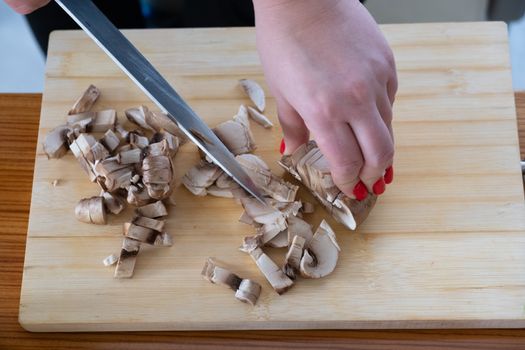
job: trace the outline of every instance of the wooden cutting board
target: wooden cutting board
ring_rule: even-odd
[[[89,183],[71,154],[60,160],[47,160],[40,145],[46,131],[64,122],[66,113],[74,100],[91,82],[101,88],[103,94],[95,109],[115,107],[122,117],[124,108],[150,103],[140,90],[80,31],[54,32],[51,37],[41,117],[20,308],[20,323],[30,331],[198,330],[211,329],[515,327],[525,327],[525,211],[514,102],[509,65],[506,27],[500,23],[446,24],[387,25],[382,27],[395,52],[399,74],[399,91],[395,106],[396,178],[361,229],[350,233],[332,221],[342,252],[335,273],[320,280],[299,280],[287,294],[277,295],[256,268],[250,257],[237,250],[243,236],[252,233],[249,227],[237,222],[242,209],[230,199],[193,197],[182,187],[176,191],[177,206],[170,211],[168,229],[175,239],[172,249],[145,249],[140,253],[133,280],[113,280],[113,269],[102,266],[102,258],[121,249],[122,223],[129,219],[130,213],[111,218],[108,226],[97,226],[76,222],[73,209],[78,199],[98,194],[97,186]],[[265,86],[256,51],[254,29],[127,30],[127,35],[212,127],[234,115],[240,103],[248,102],[237,85],[238,78],[254,78]],[[231,291],[203,280],[200,275],[203,262],[210,255],[240,275],[260,282],[264,290],[255,308],[235,300]],[[279,175],[283,173],[276,163],[281,132],[278,124],[270,131],[251,123],[260,154]],[[178,177],[197,160],[196,147],[187,144],[176,158]],[[320,206],[306,219],[316,226],[326,214]],[[275,101],[269,96],[267,114],[276,121]],[[269,253],[280,263],[285,252],[274,250]],[[301,198],[312,198],[302,191]]]

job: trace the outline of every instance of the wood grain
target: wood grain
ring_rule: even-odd
[[[326,279],[302,281],[282,297],[273,292],[247,255],[235,249],[248,229],[237,221],[242,209],[230,199],[196,198],[180,186],[175,192],[178,205],[171,211],[166,229],[174,234],[175,244],[170,249],[144,250],[139,257],[134,279],[123,281],[113,280],[111,269],[103,269],[99,261],[120,248],[123,215],[103,227],[78,223],[71,210],[79,199],[98,193],[97,187],[86,180],[72,156],[49,162],[38,142],[19,322],[32,331],[162,330],[328,328],[372,328],[519,327],[524,325],[525,276],[521,268],[525,263],[525,216],[514,103],[509,70],[506,27],[498,23],[391,25],[382,27],[397,57],[400,86],[396,102],[394,127],[396,134],[396,180],[357,234],[350,234],[340,225],[333,226],[343,248],[336,271]],[[249,77],[264,82],[254,43],[254,29],[251,28],[127,31],[130,38],[212,127],[229,118],[246,99],[237,84],[238,78]],[[89,82],[101,87],[103,97],[95,108],[116,107],[121,116],[124,109],[147,102],[143,93],[81,32],[55,32],[51,37],[39,133],[39,142],[49,129],[64,122],[64,113]],[[199,274],[206,256],[214,256],[240,275],[263,284],[262,296],[254,308],[239,303],[226,292],[202,280]],[[269,95],[267,112],[277,125],[271,131],[253,125],[257,151],[278,174],[283,172],[276,164],[281,131],[276,122],[275,102]],[[188,144],[177,154],[175,166],[179,177],[196,162],[195,146]],[[306,219],[315,225],[326,215],[321,207]],[[54,179],[60,179],[59,186],[51,186]]]
[[[31,190],[35,150],[41,99],[41,95],[20,95],[0,94],[0,175],[1,179],[0,196],[0,264],[0,335],[0,349],[55,350],[84,349],[198,349],[290,349],[294,348],[313,349],[362,349],[371,350],[382,349],[397,350],[412,349],[416,350],[479,349],[524,349],[525,339],[525,330],[486,329],[464,330],[386,330],[380,331],[332,330],[281,331],[191,332],[138,332],[88,333],[28,333],[18,325],[18,309]],[[525,92],[515,94],[519,125],[525,125]],[[520,129],[520,146],[525,144],[525,130]],[[522,147],[521,157],[525,159],[525,152]],[[21,185],[19,179],[24,179]]]

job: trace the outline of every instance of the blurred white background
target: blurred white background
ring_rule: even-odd
[[[44,67],[44,57],[33,38],[28,26],[23,17],[12,12],[2,0],[0,0],[0,45],[2,49],[0,55],[0,92],[39,92],[43,91]],[[391,23],[453,21],[477,21],[486,20],[488,0],[442,0],[438,1],[428,0],[368,0],[366,5],[379,23]],[[525,16],[509,24],[509,34],[514,90],[525,90]],[[497,13],[501,13],[505,17],[505,10],[498,9]],[[505,7],[504,3],[511,0],[501,1]]]

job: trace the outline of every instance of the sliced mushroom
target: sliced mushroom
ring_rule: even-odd
[[[112,255],[107,256],[103,261],[104,266],[109,266],[113,265],[118,262],[119,258],[119,256],[115,254],[110,254]]]
[[[140,188],[134,185],[130,185],[128,189],[127,200],[128,203],[135,206],[139,207],[143,207],[155,201],[155,200],[150,197],[147,190],[144,188]]]
[[[314,141],[311,141],[301,146],[291,155],[283,156],[279,163],[290,173],[302,182],[337,221],[343,224],[349,229],[353,230],[365,220],[375,204],[377,196],[371,193],[364,201],[359,201],[349,198],[336,187],[331,176],[327,162]]]
[[[114,278],[131,278],[133,275],[136,259],[140,249],[140,242],[126,237],[123,240],[122,247],[117,265],[115,271]]]
[[[241,116],[243,115],[238,115],[234,117],[234,119],[218,124],[213,130],[217,136],[231,152],[235,155],[252,152],[256,147],[249,125],[248,119]]]
[[[149,110],[146,106],[139,106],[139,107],[126,110],[125,113],[127,119],[145,129],[157,132],[165,131],[170,134],[177,137],[181,142],[187,138],[180,129],[176,123],[166,116],[162,114],[158,114],[154,112]]]
[[[243,279],[228,270],[217,265],[212,258],[208,258],[206,261],[201,274],[205,279],[215,284],[225,285],[236,292],[235,297],[240,301],[254,305],[260,295],[261,287],[258,283],[247,279]]]
[[[312,239],[313,235],[312,226],[302,219],[295,216],[290,216],[287,218],[288,230],[288,244],[291,245],[294,237],[297,236],[304,238],[307,243]]]
[[[269,128],[273,127],[273,123],[263,114],[261,113],[257,110],[250,106],[248,106],[248,113],[251,118],[256,122],[265,128]]]
[[[264,91],[260,85],[256,82],[252,80],[248,79],[240,79],[239,83],[245,92],[251,100],[256,106],[260,112],[264,112],[265,106],[265,95]]]
[[[157,218],[167,216],[168,214],[167,210],[165,206],[162,202],[163,201],[156,201],[156,202],[143,206],[137,208],[136,211],[139,215],[150,218]]]
[[[269,205],[265,205],[261,203],[253,197],[240,198],[240,200],[242,205],[248,215],[256,222],[262,224],[274,224],[285,225],[285,218],[283,214],[278,210]]]
[[[110,129],[111,130],[107,130],[103,137],[101,138],[99,142],[103,144],[107,150],[108,149],[111,152],[115,151],[118,147],[120,144],[120,140],[118,136]]]
[[[89,198],[86,198],[79,201],[75,208],[75,215],[78,220],[86,223],[101,224],[106,224],[106,212],[104,204],[103,197],[93,197]]]
[[[82,113],[70,115],[67,118],[67,125],[74,129],[76,129],[80,132],[86,132],[91,126],[95,118],[95,113],[93,112],[84,112]]]
[[[303,254],[306,241],[303,237],[297,235],[294,236],[288,251],[285,258],[285,263],[283,269],[286,275],[292,279],[296,279],[296,275],[300,270],[300,264]]]
[[[263,274],[276,292],[279,294],[282,294],[288,290],[292,286],[294,282],[263,252],[261,248],[256,248],[249,252],[249,253],[252,258],[256,263],[258,267]]]
[[[298,186],[288,183],[272,173],[266,163],[258,157],[252,154],[244,154],[236,156],[236,158],[239,163],[258,187],[267,195],[276,200],[284,202],[290,202],[294,200],[298,190]]]
[[[113,214],[119,214],[124,208],[125,207],[124,202],[121,198],[108,192],[103,191],[101,195],[103,197],[103,201],[106,208]]]
[[[276,248],[283,248],[288,246],[288,232],[286,229],[276,234],[272,239],[265,243],[266,246],[268,246]]]
[[[164,230],[165,222],[164,220],[159,220],[146,217],[138,216],[133,220],[133,224],[150,229],[161,232]]]
[[[233,198],[233,195],[231,190],[229,189],[220,188],[215,185],[212,185],[206,189],[207,194],[217,197],[228,198]]]
[[[148,138],[139,134],[135,131],[133,132],[129,132],[128,137],[130,145],[134,147],[142,149],[146,148],[149,144],[149,142]]]
[[[242,279],[240,284],[235,294],[235,298],[241,301],[249,304],[254,306],[260,295],[261,289],[261,285],[251,280],[247,279]]]
[[[87,89],[75,103],[71,109],[67,114],[71,115],[77,114],[89,111],[100,96],[100,90],[96,87],[94,85],[90,85]]]
[[[236,291],[241,283],[242,279],[238,276],[224,268],[217,266],[213,259],[208,258],[205,263],[204,267],[201,274],[205,279],[215,284],[219,284],[227,286],[233,290]]]
[[[142,156],[143,152],[140,148],[137,148],[133,149],[120,151],[117,155],[117,159],[116,159],[118,163],[123,165],[136,164],[141,162],[142,160]]]
[[[171,160],[168,156],[160,155],[158,156],[149,156],[145,157],[142,163],[142,179],[150,197],[158,200],[166,198],[170,194],[172,189],[170,185],[173,180],[173,172]]]
[[[87,157],[86,157],[89,162],[94,163],[98,161],[100,161],[106,158],[110,155],[110,153],[100,142],[96,142],[91,148],[91,149]]]
[[[55,158],[56,159],[60,158],[66,154],[68,149],[67,137],[67,133],[71,130],[69,126],[61,125],[52,130],[47,134],[43,143],[43,149],[49,159]]]
[[[104,133],[108,130],[114,130],[117,120],[116,110],[111,109],[107,109],[109,110],[105,110],[97,112],[93,121],[91,125],[91,132],[100,132]]]
[[[338,260],[340,249],[339,245],[337,243],[335,233],[324,219],[310,241],[300,263],[300,268],[301,276],[308,278],[320,278],[329,275],[334,269]]]
[[[140,226],[133,223],[126,223],[124,226],[124,235],[129,238],[136,240],[142,243],[145,243],[153,245],[155,242],[160,232],[154,230],[149,228]]]
[[[168,150],[167,155],[173,157],[177,152],[180,145],[180,141],[179,137],[173,135],[166,131],[162,130],[155,133],[152,138],[152,143],[150,147],[156,144],[160,144],[164,145],[165,144]]]
[[[147,107],[142,105],[137,108],[132,108],[128,109],[125,111],[125,115],[128,120],[144,129],[151,131],[155,131],[153,127],[150,126],[146,120],[146,114],[147,114],[151,113]]]
[[[193,167],[183,176],[182,181],[183,185],[191,192],[195,195],[202,196],[207,195],[207,188],[211,186],[218,178],[223,172],[217,165],[203,161],[200,162],[200,163]]]

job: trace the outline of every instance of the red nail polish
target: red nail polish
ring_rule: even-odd
[[[359,181],[356,185],[353,190],[353,193],[357,200],[360,201],[364,200],[368,195],[368,191],[366,187],[363,182]]]
[[[394,175],[393,166],[391,166],[385,170],[384,180],[386,184],[390,184],[394,181],[393,180]]]
[[[280,151],[281,155],[284,154],[285,149],[286,145],[285,147],[285,142],[283,138],[281,141],[280,147]]]
[[[382,176],[380,179],[376,181],[373,186],[373,190],[374,194],[379,195],[383,194],[385,191],[385,182]]]

